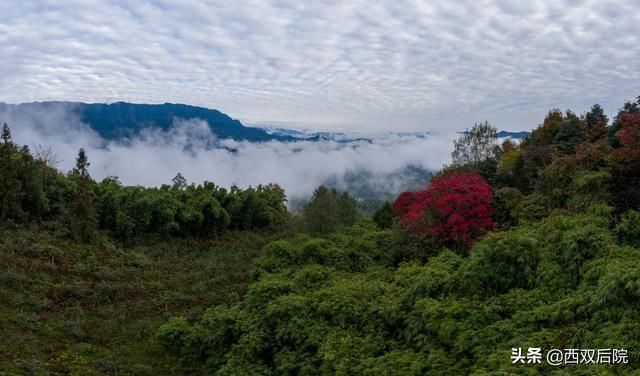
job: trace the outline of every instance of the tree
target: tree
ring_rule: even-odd
[[[509,187],[503,187],[495,191],[494,199],[495,215],[496,221],[499,228],[508,228],[517,224],[516,211],[518,204],[522,201],[523,197],[522,193],[517,188]]]
[[[618,141],[621,146],[613,151],[618,158],[620,163],[626,165],[625,168],[632,169],[640,168],[640,113],[631,113],[622,115],[619,117],[620,129],[616,135]]]
[[[173,179],[172,178],[173,188],[176,189],[185,189],[187,186],[187,182],[185,177],[184,177],[179,171]]]
[[[617,135],[622,126],[622,118],[627,114],[631,114],[640,113],[640,96],[637,96],[634,101],[629,101],[624,104],[622,108],[620,108],[616,117],[611,125],[608,130],[608,137],[610,142],[613,147],[619,147],[620,145]]]
[[[60,159],[57,153],[49,146],[44,146],[39,144],[34,146],[34,158],[42,162],[46,167],[56,168],[60,162]]]
[[[620,130],[616,133],[619,147],[613,150],[614,160],[614,166],[612,174],[613,182],[613,195],[614,203],[619,212],[624,212],[630,209],[637,209],[640,205],[640,113],[627,113],[619,116],[617,120],[620,124]]]
[[[598,103],[592,106],[589,112],[585,113],[584,120],[587,140],[591,142],[595,142],[602,139],[606,139],[608,122],[609,120],[603,109]]]
[[[562,154],[572,154],[575,152],[576,146],[582,142],[584,132],[583,130],[581,121],[575,116],[568,116],[561,124],[553,140],[553,143]]]
[[[343,226],[351,226],[356,222],[358,213],[356,200],[346,192],[343,192],[336,196],[336,203],[338,223]]]
[[[482,123],[476,123],[471,130],[467,130],[458,140],[454,141],[454,150],[452,153],[453,165],[463,165],[467,164],[476,165],[488,159],[493,160],[497,159],[497,154],[499,149],[497,133],[497,129],[486,121]]]
[[[1,135],[2,140],[4,145],[6,145],[12,143],[12,138],[10,129],[7,123],[4,123],[2,128]]]
[[[78,153],[75,167],[72,171],[71,175],[76,185],[71,210],[71,235],[75,238],[84,242],[89,242],[93,239],[96,222],[93,193],[93,182],[88,171],[89,163],[87,156],[83,148],[81,148]]]
[[[20,195],[21,191],[20,182],[18,178],[18,171],[17,164],[13,158],[16,148],[12,140],[11,132],[8,125],[4,123],[1,134],[2,142],[2,151],[0,159],[0,222],[4,222],[10,218],[14,219],[21,216]]]
[[[322,185],[315,190],[311,199],[304,208],[303,213],[303,218],[307,229],[310,233],[325,234],[332,232],[338,227],[337,212],[337,204],[335,200],[335,190],[329,190],[326,186]]]
[[[76,159],[76,164],[73,170],[73,175],[79,177],[83,179],[90,179],[90,174],[89,176],[88,168],[90,164],[87,157],[85,150],[82,148],[80,148]]]
[[[385,229],[390,228],[393,224],[394,216],[394,212],[390,202],[387,201],[374,213],[373,220],[380,229]]]
[[[557,153],[557,151],[555,147],[551,145],[531,144],[523,148],[521,166],[519,161],[518,164],[519,172],[515,175],[520,178],[518,180],[526,181],[532,185],[537,179],[541,171],[552,162]],[[529,193],[531,186],[523,187],[517,186],[524,194]]]
[[[43,186],[44,176],[44,165],[35,161],[27,146],[23,146],[20,152],[21,159],[19,165],[19,177],[21,189],[21,204],[22,210],[27,218],[34,221],[40,221],[46,211],[47,203]]]
[[[407,215],[409,211],[416,202],[420,194],[419,192],[403,192],[393,201],[392,207],[394,214],[399,216],[403,218]]]
[[[400,195],[393,206],[402,223],[406,226],[420,232],[435,236],[446,244],[453,246],[460,250],[468,249],[475,239],[496,227],[493,219],[492,188],[479,174],[463,172],[433,179],[426,190],[408,195]]]
[[[542,124],[537,127],[531,134],[524,144],[527,146],[530,144],[537,145],[548,145],[552,144],[555,137],[561,126],[561,125],[565,118],[561,110],[557,109],[553,109],[549,111]]]
[[[607,116],[604,112],[604,110],[599,104],[595,104],[591,107],[590,111],[585,114],[585,120],[586,126],[588,130],[593,128],[599,125],[607,126],[609,120]]]
[[[303,211],[303,219],[308,232],[315,234],[327,234],[336,230],[341,227],[347,227],[353,225],[357,218],[357,211],[355,199],[345,192],[339,193],[334,188],[330,189],[322,185],[315,190],[311,199],[305,207]]]

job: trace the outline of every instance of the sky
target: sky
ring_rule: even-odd
[[[637,0],[535,0],[325,1],[271,0],[239,1],[117,1],[73,0],[61,1],[5,0],[0,2],[0,101],[11,103],[50,100],[153,103],[176,102],[218,109],[248,124],[274,124],[305,128],[362,131],[410,130],[435,132],[470,127],[474,122],[487,120],[502,130],[530,130],[540,123],[549,109],[557,107],[583,113],[594,103],[601,103],[611,116],[627,100],[640,94],[640,16]]]

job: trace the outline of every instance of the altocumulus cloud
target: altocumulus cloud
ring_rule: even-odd
[[[186,0],[177,1],[7,0],[0,2],[0,49],[4,52],[0,64],[0,100],[13,103],[37,100],[179,102],[218,108],[248,122],[285,121],[364,130],[390,129],[441,130],[453,126],[460,130],[478,120],[491,119],[500,129],[519,129],[535,127],[550,107],[572,108],[580,111],[599,101],[611,114],[627,98],[637,95],[640,72],[640,17],[636,0],[510,0],[316,1],[258,0],[218,1]]]
[[[331,181],[341,187],[347,175],[364,171],[367,181],[360,184],[388,193],[395,193],[408,187],[404,172],[408,166],[434,172],[448,162],[454,134],[421,138],[409,135],[395,134],[370,135],[371,141],[344,143],[331,141],[269,142],[261,143],[239,142],[228,139],[217,139],[205,122],[198,120],[175,120],[174,126],[167,131],[150,127],[134,138],[118,141],[108,141],[101,138],[86,125],[79,122],[70,109],[55,107],[59,110],[27,113],[18,111],[0,113],[0,118],[12,125],[13,134],[17,143],[31,146],[48,145],[59,155],[60,162],[59,168],[66,171],[73,167],[77,151],[82,146],[87,152],[91,163],[90,172],[97,181],[108,176],[117,176],[124,183],[130,185],[157,186],[167,183],[180,171],[190,182],[200,183],[205,180],[227,187],[235,184],[242,187],[273,183],[280,184],[292,200],[307,198],[318,185]],[[426,183],[427,176],[423,175],[422,182]]]

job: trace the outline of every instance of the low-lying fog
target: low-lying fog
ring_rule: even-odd
[[[408,170],[437,170],[449,161],[455,133],[422,137],[391,133],[365,136],[373,142],[364,140],[353,142],[320,141],[276,142],[256,143],[217,139],[205,122],[197,120],[176,120],[173,128],[168,131],[147,128],[138,136],[128,140],[110,141],[103,139],[87,125],[80,122],[68,111],[58,109],[44,113],[0,113],[0,122],[7,122],[11,127],[15,142],[34,148],[38,145],[50,146],[59,158],[58,168],[66,172],[73,167],[78,149],[84,147],[91,163],[90,172],[97,181],[107,176],[117,176],[126,185],[156,186],[169,182],[180,171],[190,183],[207,180],[226,187],[234,184],[243,187],[276,182],[285,189],[290,200],[308,197],[315,187],[328,181],[340,187],[347,177],[366,180],[357,182],[359,186],[369,186],[378,191],[397,193],[409,184],[404,177]]]

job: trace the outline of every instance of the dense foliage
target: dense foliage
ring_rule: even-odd
[[[209,310],[193,327],[183,318],[173,318],[159,332],[160,341],[186,364],[198,363],[219,374],[449,374],[454,375],[498,371],[506,373],[527,372],[526,366],[510,365],[510,349],[516,346],[554,348],[627,348],[632,356],[628,368],[586,366],[594,373],[624,374],[640,365],[637,354],[640,335],[638,308],[634,287],[640,280],[637,272],[640,250],[615,244],[611,230],[607,229],[611,213],[606,206],[595,206],[585,215],[557,214],[535,224],[491,235],[476,243],[467,258],[445,250],[423,264],[418,262],[395,264],[390,254],[400,251],[392,232],[375,230],[363,225],[325,239],[301,238],[292,242],[275,242],[266,247],[257,263],[256,278],[243,301]],[[551,372],[550,366],[536,366],[528,373]],[[572,367],[558,372],[572,375]]]
[[[242,230],[250,230],[264,228],[284,223],[287,217],[284,191],[276,185],[260,186],[243,190],[236,187],[227,190],[209,182],[198,185],[179,184],[180,179],[174,179],[174,185],[164,185],[158,188],[150,188],[123,186],[116,178],[107,178],[96,186],[96,202],[101,227],[110,230],[118,239],[129,240],[144,236],[154,235],[164,238],[175,236],[186,236],[210,238],[218,235],[229,229]]]
[[[622,186],[621,179],[637,180],[635,144],[640,127],[634,117],[621,113],[615,120],[620,126],[613,147],[608,138],[607,119],[598,105],[582,116],[553,110],[531,136],[519,143],[490,141],[496,133],[484,125],[481,138],[466,134],[456,145],[466,151],[432,180],[424,191],[401,193],[391,208],[399,218],[387,218],[388,207],[377,213],[376,226],[367,221],[315,238],[304,235],[266,245],[256,264],[254,280],[243,300],[208,310],[198,321],[175,316],[158,331],[158,340],[184,364],[199,364],[210,373],[222,375],[251,374],[347,375],[424,374],[453,375],[476,374],[633,374],[640,366],[640,322],[638,298],[640,248],[640,207],[634,196],[638,185]],[[568,349],[627,348],[630,364],[563,366],[511,364],[510,357],[513,347],[532,347]],[[456,232],[457,220],[447,220],[454,215],[480,225],[481,232],[465,238]],[[451,239],[463,240],[470,249],[461,253],[444,248]],[[430,227],[444,242],[432,242],[420,235]],[[466,211],[481,209],[478,222]],[[490,154],[483,145],[495,145]]]
[[[94,375],[111,374],[140,375],[180,375],[199,372],[179,367],[158,348],[154,333],[168,317],[178,314],[199,317],[206,307],[235,300],[244,292],[250,276],[252,261],[265,242],[282,236],[288,217],[283,190],[275,185],[226,190],[208,182],[199,185],[189,184],[178,175],[171,185],[153,188],[123,186],[115,177],[96,183],[89,174],[90,161],[84,150],[79,150],[75,168],[66,175],[54,168],[56,157],[51,151],[33,153],[26,147],[20,147],[12,141],[10,128],[4,124],[0,147],[0,375]]]
[[[166,238],[174,236],[187,237],[212,238],[228,230],[250,230],[268,228],[285,223],[288,216],[284,191],[275,184],[241,189],[235,186],[228,190],[209,182],[188,185],[179,173],[170,185],[164,185],[158,188],[148,188],[137,186],[123,186],[114,176],[97,183],[90,177],[88,170],[90,163],[84,149],[79,150],[75,168],[66,176],[46,164],[44,160],[34,159],[27,147],[19,148],[12,142],[9,127],[5,124],[2,131],[1,157],[0,219],[19,224],[55,220],[68,223],[69,235],[84,242],[91,241],[97,229],[106,230],[117,239],[127,241],[151,237]]]

